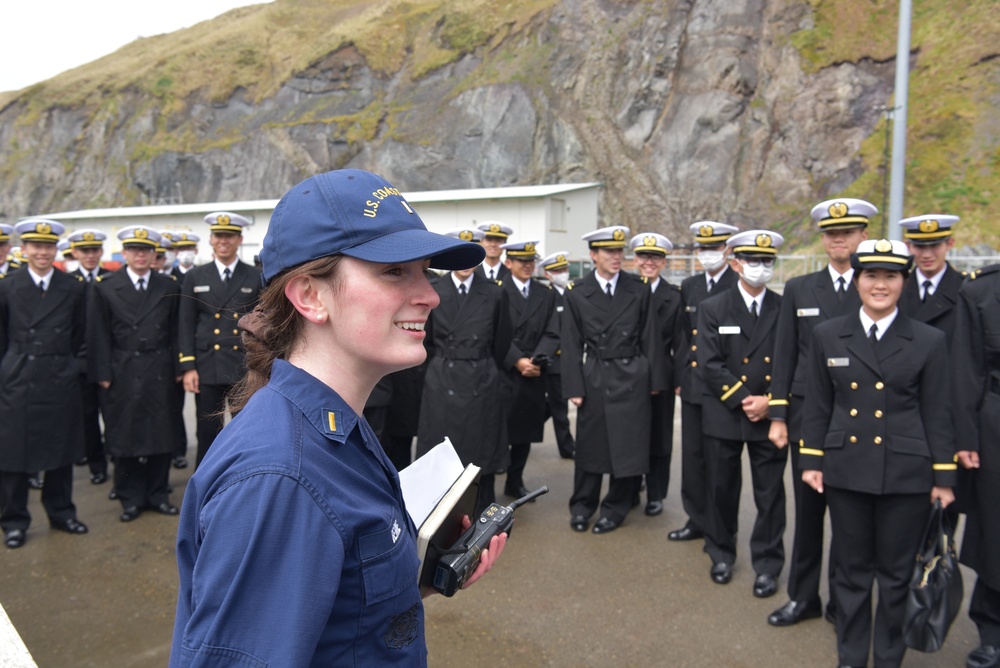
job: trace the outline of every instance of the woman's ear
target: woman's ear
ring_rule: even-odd
[[[313,277],[306,275],[302,275],[292,278],[286,285],[284,291],[286,297],[298,312],[308,321],[322,324],[328,317],[327,311],[320,298],[321,292],[329,289],[329,286]]]

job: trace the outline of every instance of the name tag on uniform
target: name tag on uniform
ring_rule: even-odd
[[[850,358],[846,357],[839,357],[835,358],[828,358],[827,363],[828,367],[846,367],[850,366]]]
[[[820,315],[820,311],[819,308],[806,308],[802,309],[798,309],[796,313],[797,317],[816,317]]]
[[[210,290],[210,286],[206,285],[200,285],[198,286],[194,286],[193,291],[194,293],[198,293],[209,292]]]
[[[563,312],[564,310],[564,306],[557,306],[556,310],[558,311],[556,312]]]
[[[685,312],[692,313],[697,311],[697,307],[695,306],[686,306],[685,308]]]
[[[253,292],[253,289],[249,287],[242,287],[241,290],[242,293],[249,294]]]
[[[741,333],[741,329],[740,326],[720,326],[719,331],[719,335],[736,335]]]

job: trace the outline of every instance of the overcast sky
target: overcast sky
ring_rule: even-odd
[[[260,4],[268,0],[171,0],[167,2],[147,2],[132,0],[2,0],[0,17],[0,91],[18,90],[103,56],[138,38],[171,32],[217,16],[233,8],[251,4]]]

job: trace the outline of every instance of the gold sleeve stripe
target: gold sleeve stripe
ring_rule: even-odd
[[[739,381],[724,394],[720,398],[721,401],[725,401],[731,396],[743,385],[743,381]]]
[[[824,456],[824,451],[820,450],[813,449],[801,447],[799,451],[801,455],[807,455],[820,456],[820,457]]]
[[[192,362],[196,360],[197,359],[193,356],[189,356],[185,357],[180,357],[180,363],[188,362]]]
[[[951,463],[944,463],[942,464],[933,464],[933,470],[938,471],[957,471],[957,464]]]
[[[770,406],[787,406],[791,404],[788,400],[773,399],[768,402]]]

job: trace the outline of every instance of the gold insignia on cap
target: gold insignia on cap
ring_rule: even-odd
[[[466,230],[459,232],[459,239],[466,241],[472,241],[474,237],[473,232]]]
[[[655,237],[651,236],[647,236],[643,238],[643,246],[653,247],[657,246],[657,242]]]
[[[556,260],[557,263],[567,262],[565,256],[560,254],[561,255],[557,255]]]
[[[37,223],[35,229],[36,233],[41,234],[51,234],[52,230],[51,226],[47,223]]]
[[[83,240],[86,241],[94,241],[95,237],[94,233],[90,232],[85,232],[82,236]]]
[[[500,225],[496,223],[494,223],[490,225],[489,230],[491,232],[500,232],[501,230]]]
[[[220,225],[229,225],[231,221],[230,216],[224,214],[217,216],[216,222]]]
[[[712,236],[714,232],[714,228],[709,225],[702,225],[699,230],[699,236],[707,237]]]
[[[889,240],[883,239],[878,240],[874,247],[875,251],[882,253],[892,252],[893,248],[892,244]]]
[[[849,209],[848,205],[842,202],[836,202],[829,207],[828,210],[830,217],[835,218],[841,218],[847,215]]]
[[[524,249],[525,252],[533,253],[535,251],[535,247],[534,243],[529,242],[525,244]]]
[[[919,222],[919,230],[924,233],[932,233],[938,231],[939,227],[939,222],[936,220],[925,220]]]
[[[188,237],[186,233],[182,233],[179,238],[181,240],[187,241]]]
[[[613,232],[613,239],[617,241],[622,241],[625,239],[625,235],[624,230],[618,229]]]
[[[148,231],[140,228],[135,230],[133,234],[134,238],[139,239],[148,239]]]
[[[756,246],[763,248],[770,248],[772,245],[772,236],[765,234],[758,234],[755,240]]]

